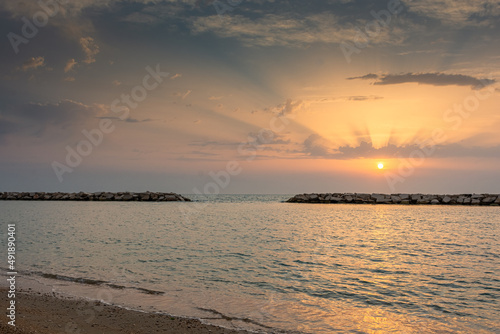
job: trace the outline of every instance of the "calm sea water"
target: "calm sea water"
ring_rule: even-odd
[[[193,203],[43,202],[0,202],[2,237],[0,244],[5,255],[6,223],[16,223],[18,242],[18,267],[22,269],[26,280],[50,286],[54,291],[99,299],[133,308],[201,318],[215,324],[257,329],[272,333],[273,328],[310,333],[377,333],[394,332],[417,333],[500,333],[500,260],[499,249],[500,209],[495,207],[399,206],[296,204],[280,203],[290,196],[227,195],[205,198]]]

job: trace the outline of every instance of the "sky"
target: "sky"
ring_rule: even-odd
[[[291,194],[308,192],[425,193],[500,193],[500,2],[491,0],[400,0],[379,1],[357,0],[289,1],[241,0],[79,0],[44,0],[38,1],[0,0],[0,191],[172,191],[184,194],[253,193]]]

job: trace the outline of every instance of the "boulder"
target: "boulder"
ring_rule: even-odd
[[[165,196],[165,198],[166,201],[176,201],[178,200],[176,196],[174,195],[169,195],[171,194]]]
[[[375,193],[371,195],[371,199],[375,200],[377,204],[378,203],[382,203],[385,202],[385,195],[383,194],[375,194]]]
[[[307,201],[308,199],[309,198],[305,195],[297,195],[295,198],[296,200],[301,201]]]
[[[431,204],[433,205],[440,204],[440,201],[437,199],[432,199],[430,203]]]
[[[494,203],[497,198],[496,196],[488,196],[490,197],[486,197],[482,200],[482,204],[489,204]]]
[[[122,196],[122,200],[127,201],[129,201],[133,199],[133,195],[129,194],[125,194]]]
[[[442,200],[442,203],[445,204],[449,204],[452,200],[452,198],[448,196],[444,196]]]
[[[416,203],[419,204],[429,204],[431,200],[430,199],[421,197],[421,198],[418,199]]]
[[[362,200],[368,200],[372,197],[371,196],[370,194],[360,193],[355,195],[357,196],[356,197]]]
[[[411,200],[417,202],[422,198],[422,195],[420,194],[412,194],[411,196]]]
[[[396,204],[399,204],[402,200],[399,196],[395,195],[391,195],[391,201]]]

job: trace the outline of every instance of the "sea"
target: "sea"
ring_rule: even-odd
[[[5,259],[0,263],[4,284],[7,271],[7,224],[16,224],[16,263],[18,289],[47,291],[56,295],[96,300],[130,309],[199,319],[203,322],[225,327],[245,329],[263,333],[500,333],[500,207],[371,205],[355,204],[308,204],[284,203],[292,195],[226,195],[200,196],[185,194],[194,202],[85,202],[63,201],[0,201],[1,240],[0,247]]]

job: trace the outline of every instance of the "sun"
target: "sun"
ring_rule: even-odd
[[[378,165],[378,169],[383,169],[384,168],[384,164],[381,162],[379,163],[378,163],[377,167]]]

